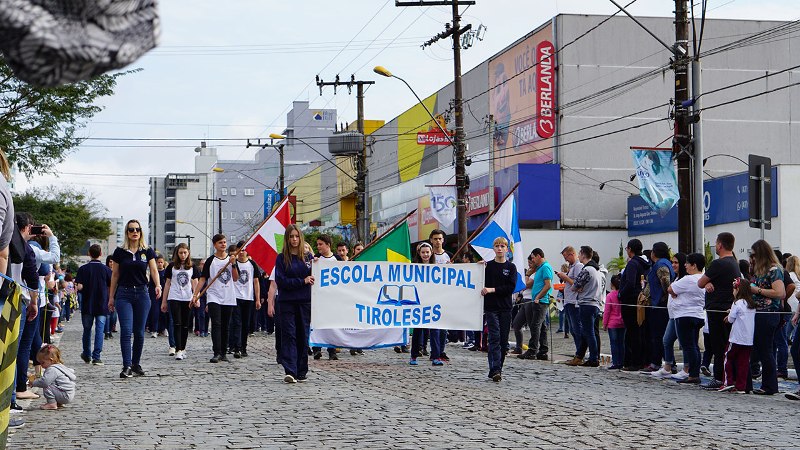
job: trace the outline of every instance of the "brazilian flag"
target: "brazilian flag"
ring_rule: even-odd
[[[411,262],[411,256],[409,230],[407,221],[403,221],[403,223],[395,228],[378,240],[372,243],[360,253],[353,258],[353,260],[362,261],[376,261],[403,262],[407,263]]]

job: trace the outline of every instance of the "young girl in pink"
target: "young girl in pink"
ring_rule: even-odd
[[[622,307],[618,298],[618,292],[620,281],[619,275],[614,275],[610,281],[612,289],[606,298],[603,316],[603,329],[608,331],[612,355],[612,365],[607,368],[610,370],[618,370],[622,368],[624,356],[624,345],[625,327],[622,319],[621,310]]]

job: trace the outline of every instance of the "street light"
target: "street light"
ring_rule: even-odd
[[[732,155],[726,154],[717,154],[715,155],[711,155],[703,159],[702,162],[703,167],[705,166],[707,161],[712,158],[717,157],[726,157],[734,159],[749,167],[749,165],[747,162],[740,158]]]
[[[211,237],[207,235],[204,231],[192,223],[181,220],[175,220],[176,223],[189,225],[195,228],[196,229],[203,235],[209,239],[211,239]]]
[[[263,148],[277,148],[279,155],[279,199],[283,201],[284,193],[284,144],[261,144],[260,141],[256,144],[252,144],[248,138],[246,146],[248,148],[252,146],[257,146]],[[270,134],[270,138],[275,139],[274,134]]]
[[[639,190],[638,186],[628,181],[620,179],[609,179],[599,184],[599,190],[603,190],[607,183],[612,182],[619,182],[627,184],[633,187],[637,190]]]
[[[455,144],[449,134],[441,125],[410,85],[404,79],[393,74],[387,69],[382,66],[375,66],[373,69],[374,72],[385,77],[395,78],[403,82],[409,89],[414,95],[418,101],[423,107],[432,120],[448,140],[453,148],[456,148]]]
[[[279,139],[283,140],[288,139],[295,140],[299,141],[308,147],[321,157],[334,166],[345,175],[356,183],[358,181],[352,175],[343,169],[333,161],[320,152],[315,148],[302,139],[297,137],[288,138],[285,136],[273,133],[268,136],[273,139]]]

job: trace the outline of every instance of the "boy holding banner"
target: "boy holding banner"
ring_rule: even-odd
[[[505,355],[508,350],[508,338],[511,321],[512,295],[515,289],[517,280],[517,270],[515,265],[505,258],[508,251],[508,241],[502,237],[497,237],[492,244],[495,254],[494,260],[487,262],[485,270],[485,287],[481,290],[481,294],[484,298],[484,309],[485,317],[488,327],[488,354],[489,372],[488,377],[495,382],[500,382],[502,378],[502,371]]]

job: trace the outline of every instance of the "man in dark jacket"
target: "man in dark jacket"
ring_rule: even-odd
[[[644,323],[639,325],[637,319],[637,312],[635,306],[639,295],[642,290],[642,278],[647,272],[649,268],[649,263],[642,254],[643,246],[640,240],[632,239],[627,243],[626,250],[629,259],[627,265],[622,273],[619,292],[619,299],[622,306],[622,317],[626,328],[625,341],[624,371],[638,371],[645,367],[647,356],[647,349]]]

